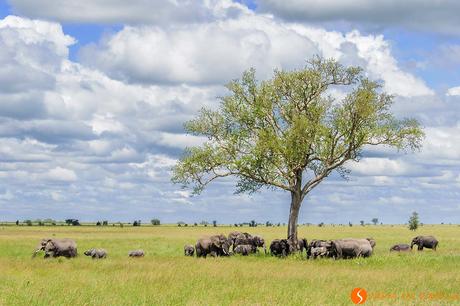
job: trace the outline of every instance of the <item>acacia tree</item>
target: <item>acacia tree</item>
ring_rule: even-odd
[[[185,128],[189,133],[208,138],[202,145],[186,149],[183,156],[173,169],[172,181],[187,186],[192,185],[195,193],[199,193],[210,183],[218,178],[233,176],[237,179],[236,193],[257,191],[263,187],[285,190],[290,193],[291,199],[287,238],[296,239],[298,215],[305,196],[334,171],[338,171],[341,175],[349,174],[344,165],[347,160],[358,161],[364,147],[370,145],[387,145],[402,150],[414,150],[420,147],[424,133],[415,119],[396,119],[391,112],[392,96],[382,92],[379,84],[364,77],[360,67],[345,67],[334,60],[315,57],[303,69],[292,71],[276,71],[271,79],[260,82],[256,81],[254,69],[246,71],[241,79],[232,81],[226,86],[230,93],[221,98],[220,108],[214,110],[203,108],[195,119],[185,123]],[[338,89],[342,87],[349,93],[339,102],[327,93],[331,87]]]

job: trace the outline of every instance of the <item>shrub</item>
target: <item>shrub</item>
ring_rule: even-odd
[[[161,224],[159,223],[161,223],[159,219],[152,219],[151,222],[152,225],[157,226]]]

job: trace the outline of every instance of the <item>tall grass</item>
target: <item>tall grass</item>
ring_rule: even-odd
[[[179,227],[171,226],[149,227],[18,227],[12,226],[0,227],[0,305],[222,305],[351,305],[350,292],[355,287],[365,288],[368,293],[368,305],[445,305],[460,304],[460,226],[429,226],[425,225],[414,234],[402,226],[308,227],[299,227],[299,235],[310,239],[315,238],[328,239],[350,237],[374,237],[377,242],[375,253],[371,258],[348,260],[305,260],[299,254],[282,260],[261,254],[248,257],[241,257],[197,259],[183,256],[183,244],[194,243],[199,236],[217,233],[229,233],[237,228],[226,227]],[[31,254],[38,241],[45,237],[74,238],[77,242],[80,256],[74,259],[57,259],[45,260],[38,256],[32,260]],[[431,234],[436,236],[440,242],[437,253],[429,250],[407,254],[391,254],[387,251],[394,243],[410,243],[412,236],[420,234]],[[258,227],[237,229],[263,235],[268,241],[285,236],[286,227]],[[93,260],[83,255],[83,251],[92,247],[106,248],[110,256],[105,260]],[[145,258],[127,258],[128,250],[143,248],[146,253]]]

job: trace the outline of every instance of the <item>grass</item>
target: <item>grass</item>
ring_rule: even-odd
[[[308,261],[298,256],[282,259],[261,255],[242,257],[197,259],[183,256],[183,244],[194,242],[199,236],[216,233],[230,233],[235,227],[182,227],[170,226],[148,227],[73,227],[61,226],[49,227],[5,226],[0,228],[0,305],[250,305],[351,305],[350,292],[355,287],[365,288],[368,293],[368,305],[445,305],[460,304],[460,242],[459,238],[460,227],[456,225],[425,225],[415,233],[401,226],[309,227],[305,226],[299,227],[299,236],[304,236],[309,240],[314,238],[327,239],[351,237],[374,237],[378,243],[372,258],[336,261],[327,259]],[[57,259],[43,260],[41,255],[31,260],[31,254],[38,241],[45,237],[74,238],[77,242],[80,256],[74,259]],[[387,251],[391,245],[397,243],[410,243],[412,236],[432,233],[440,242],[437,253],[430,250],[408,254],[391,254]],[[238,229],[265,236],[268,241],[285,236],[286,227],[258,227]],[[109,252],[109,259],[96,261],[82,255],[83,251],[92,247],[103,247]],[[128,250],[143,248],[147,254],[145,258],[127,258]]]

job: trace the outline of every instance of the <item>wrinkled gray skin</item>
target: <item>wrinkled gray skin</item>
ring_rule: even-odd
[[[393,245],[390,249],[390,252],[394,251],[397,252],[410,252],[412,250],[410,246],[411,245],[405,244],[395,244],[397,245]]]
[[[221,234],[222,235],[216,235],[208,237],[204,237],[197,240],[195,247],[196,255],[198,257],[202,257],[206,258],[208,254],[213,257],[222,256],[229,256],[230,254],[229,250],[230,246],[229,240],[225,236]]]
[[[229,233],[228,238],[229,243],[233,250],[234,251],[236,246],[235,245],[236,240],[238,236],[242,235],[243,233],[238,231],[234,231],[234,232]]]
[[[437,246],[438,244],[438,240],[433,236],[418,236],[414,238],[413,239],[411,243],[411,250],[413,247],[413,245],[417,245],[418,246],[418,250],[422,252],[423,248],[428,248],[432,249],[436,251]]]
[[[195,251],[195,249],[193,245],[185,245],[184,248],[184,255],[187,256],[193,256]]]
[[[368,239],[360,239],[348,238],[346,239],[341,239],[332,241],[332,251],[334,256],[339,259],[345,258],[368,257],[372,255],[373,249],[371,243]]]
[[[93,248],[84,252],[84,255],[93,257],[91,258],[94,259],[102,259],[107,257],[107,253],[105,249],[99,249]]]
[[[327,250],[326,254],[320,256],[323,257],[332,257],[332,241],[321,240],[313,239],[310,243],[307,248],[307,259],[308,259],[313,256],[312,252],[313,248],[324,248]]]
[[[235,251],[235,248],[240,245],[251,245],[255,247],[258,252],[258,247],[262,247],[264,250],[265,255],[267,253],[265,241],[263,237],[258,235],[256,235],[252,236],[252,235],[248,233],[232,232],[229,236],[229,240],[231,240],[233,244],[233,251]]]
[[[314,259],[315,259],[319,257],[328,257],[329,252],[327,247],[322,246],[320,247],[312,247],[311,250],[310,256]]]
[[[289,241],[286,239],[276,239],[271,242],[270,247],[270,252],[272,256],[279,256],[284,257],[290,254],[293,250],[292,246],[291,246]]]
[[[291,252],[300,251],[302,254],[304,249],[307,249],[308,243],[306,239],[304,238],[299,238],[298,240],[297,238],[297,243],[291,239],[289,239],[289,243],[291,247]]]
[[[34,258],[38,252],[42,250],[45,252],[44,258],[54,257],[58,257],[62,256],[68,258],[77,257],[77,245],[75,241],[71,239],[63,238],[65,239],[42,239],[38,246],[36,248],[33,254]]]
[[[251,245],[239,245],[235,248],[234,253],[244,255],[242,256],[247,256],[252,253],[256,253],[257,252],[257,248],[255,246]]]
[[[145,252],[144,251],[140,249],[141,250],[135,250],[129,251],[128,256],[131,257],[143,257],[145,256]]]

